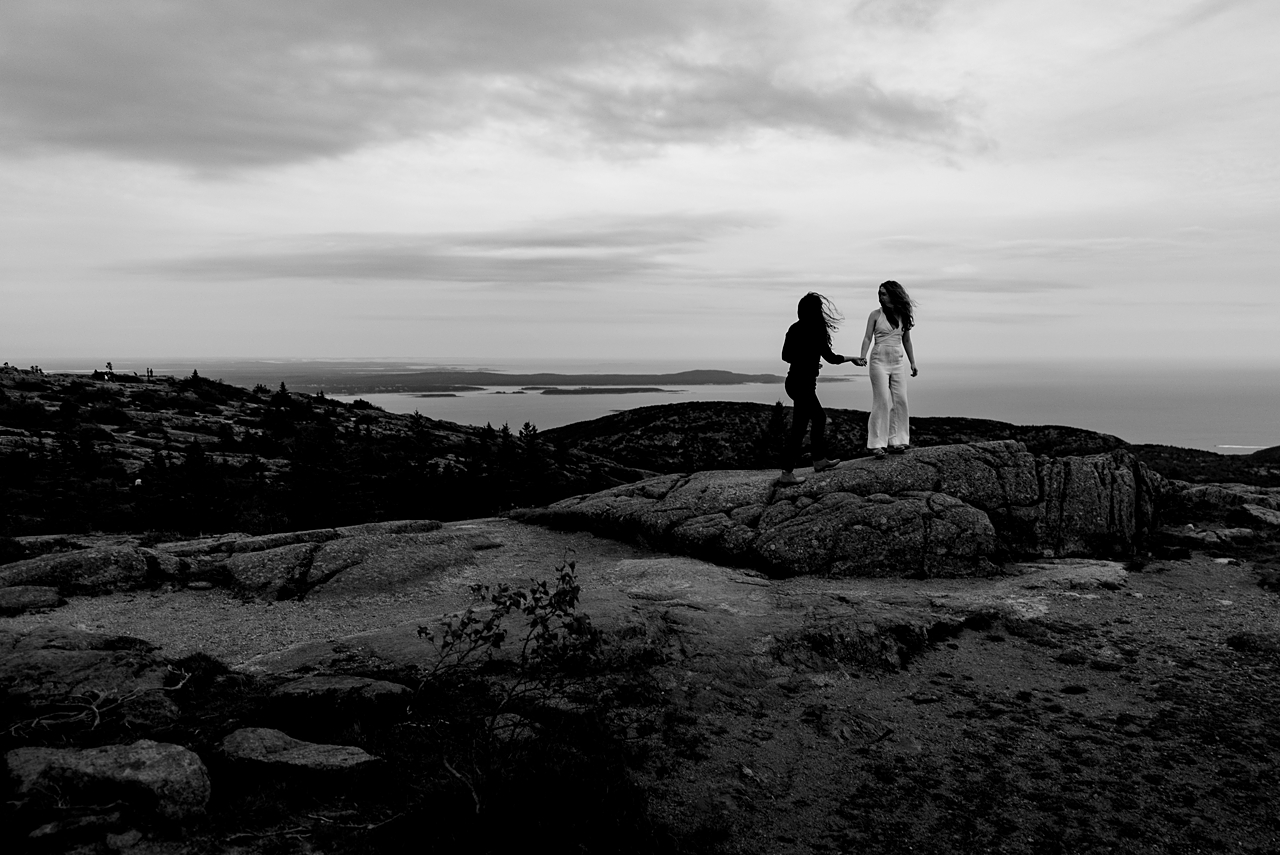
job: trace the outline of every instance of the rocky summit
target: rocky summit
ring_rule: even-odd
[[[1280,638],[1275,619],[1280,527],[1245,522],[1280,505],[1272,488],[1159,481],[1122,453],[1049,459],[1004,442],[922,449],[883,461],[851,462],[780,490],[771,471],[705,472],[582,497],[541,513],[626,534],[630,542],[500,517],[441,523],[418,520],[254,536],[237,533],[144,546],[123,536],[50,535],[17,540],[24,558],[0,565],[0,590],[43,587],[51,613],[0,617],[0,759],[9,794],[0,808],[0,851],[127,851],[170,855],[395,852],[431,847],[507,853],[548,832],[574,851],[727,853],[1070,852],[1277,851],[1275,751],[1280,750]],[[696,544],[718,515],[755,533],[756,552],[794,536],[795,562],[765,573],[646,547],[724,549],[724,540]],[[934,572],[975,573],[1022,552],[1111,552],[1135,546],[1126,564],[1097,557],[1005,560],[998,576],[920,579],[883,556],[925,556]],[[830,562],[858,536],[891,546],[890,532],[907,544],[864,564],[872,579]],[[940,519],[970,534],[940,541]],[[935,539],[911,544],[912,530]]]
[[[62,378],[0,370],[0,532],[0,621],[0,851],[143,852],[165,855],[400,852],[426,848],[508,853],[552,834],[563,849],[633,853],[1038,852],[1280,851],[1275,757],[1280,748],[1280,482],[1270,455],[1227,457],[1181,449],[1127,447],[1118,438],[1056,426],[1020,427],[969,419],[920,419],[916,449],[884,460],[853,459],[784,488],[772,468],[785,409],[697,402],[632,411],[546,433],[468,430],[280,390],[238,390],[201,378]],[[842,457],[860,453],[865,413],[833,411],[828,436]]]
[[[1164,480],[1124,450],[1083,457],[1034,457],[1016,440],[923,448],[882,460],[865,457],[819,473],[807,471],[805,483],[787,488],[776,483],[776,471],[715,471],[661,476],[590,495],[578,496],[541,508],[516,511],[514,517],[556,528],[585,530],[715,562],[755,568],[773,575],[887,576],[892,575],[955,576],[990,574],[996,563],[1018,556],[1058,557],[1125,554],[1156,525],[1156,497],[1166,489]]]

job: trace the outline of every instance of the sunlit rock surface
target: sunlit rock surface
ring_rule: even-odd
[[[1085,457],[1035,458],[1017,441],[927,447],[882,460],[859,459],[818,474],[804,470],[805,484],[779,488],[775,471],[716,471],[664,476],[515,513],[516,518],[558,528],[587,530],[713,561],[760,569],[773,575],[816,574],[842,576],[932,575],[955,576],[989,573],[996,562],[1021,556],[1063,557],[1125,554],[1152,527],[1161,479],[1123,450]]]

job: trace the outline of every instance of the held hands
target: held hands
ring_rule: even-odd
[[[868,362],[867,358],[863,357],[845,357],[844,361],[854,364],[856,366],[863,367],[867,366]],[[911,376],[914,377],[918,376],[918,369],[915,365],[911,365]]]

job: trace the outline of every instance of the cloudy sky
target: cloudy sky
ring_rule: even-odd
[[[799,296],[816,289],[833,298],[850,318],[838,346],[854,352],[878,282],[895,277],[918,299],[920,362],[1088,358],[1280,363],[1280,51],[1280,4],[1264,0],[209,0],[3,0],[0,20],[0,358],[170,356],[671,358],[704,361],[773,359]]]

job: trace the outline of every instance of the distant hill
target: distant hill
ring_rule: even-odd
[[[545,431],[547,440],[609,459],[621,465],[663,472],[690,471],[724,468],[770,468],[780,465],[779,452],[791,410],[763,404],[724,402],[682,402],[634,409]],[[1190,481],[1231,482],[1280,487],[1280,448],[1263,450],[1250,455],[1233,455],[1160,445],[1130,445],[1119,437],[1079,428],[1057,425],[1019,425],[993,420],[958,417],[912,417],[911,426],[912,445],[925,446],[1010,439],[1022,442],[1032,454],[1058,457],[1100,453],[1126,447],[1162,476]],[[865,454],[867,411],[827,409],[830,454],[843,459]]]
[[[293,383],[295,389],[311,391],[322,389],[329,393],[344,394],[364,394],[382,392],[397,392],[406,393],[436,391],[446,387],[467,386],[529,387],[534,386],[610,387],[731,385],[751,383],[780,383],[785,378],[772,374],[742,374],[721,370],[694,370],[664,374],[569,374],[547,373],[520,374],[460,370],[395,373],[343,373],[331,377],[310,375]]]
[[[1253,461],[1265,463],[1273,463],[1280,464],[1280,446],[1275,446],[1269,448],[1258,450],[1248,456]]]
[[[1280,487],[1280,447],[1260,450],[1251,454],[1225,455],[1210,451],[1162,445],[1133,445],[1130,449],[1150,467],[1166,477],[1191,482],[1233,482],[1265,487]]]
[[[770,468],[780,466],[780,453],[791,411],[775,405],[734,402],[680,402],[632,409],[591,420],[548,430],[541,434],[551,442],[607,458],[623,465],[664,472],[741,468]],[[1099,453],[1127,446],[1120,438],[1083,429],[1064,426],[1021,426],[993,420],[953,417],[924,417],[911,419],[913,445],[921,446],[1012,439],[1023,442],[1032,453],[1056,456]],[[832,454],[843,459],[865,454],[867,411],[827,409],[827,436]]]

